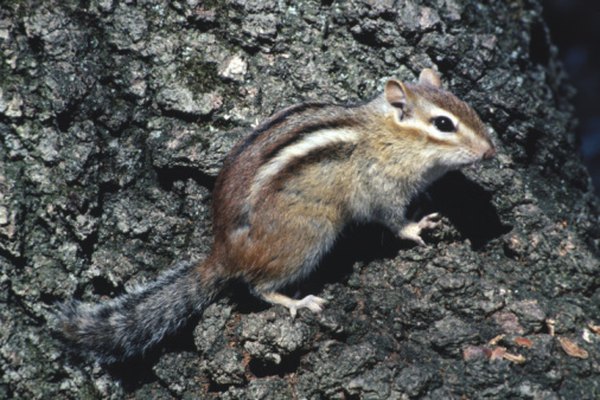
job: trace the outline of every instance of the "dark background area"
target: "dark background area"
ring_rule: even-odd
[[[553,42],[558,46],[560,57],[563,61],[574,85],[577,89],[577,95],[575,100],[576,114],[579,121],[577,135],[579,140],[581,153],[593,179],[596,194],[600,196],[600,0],[545,0],[543,4],[545,17],[549,25]]]

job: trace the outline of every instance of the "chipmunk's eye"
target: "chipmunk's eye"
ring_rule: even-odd
[[[432,119],[432,122],[437,129],[442,132],[455,132],[457,128],[454,124],[451,119],[445,116],[439,116]]]

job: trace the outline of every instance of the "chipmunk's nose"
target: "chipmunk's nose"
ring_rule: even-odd
[[[483,159],[489,159],[493,157],[496,153],[496,149],[492,147],[485,152],[483,156]]]
[[[495,156],[496,152],[496,149],[492,143],[490,143],[490,147],[485,151],[483,155],[483,159],[489,159]]]

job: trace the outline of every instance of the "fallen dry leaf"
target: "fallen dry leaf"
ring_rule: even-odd
[[[526,360],[527,359],[523,356],[519,354],[504,353],[503,358],[509,361],[520,364],[524,363]]]
[[[490,360],[494,360],[503,358],[505,356],[506,352],[506,348],[498,346],[492,350],[492,352],[490,356]]]
[[[588,325],[587,325],[590,330],[597,335],[600,335],[600,325],[597,325],[590,322]]]
[[[492,348],[480,346],[466,346],[463,350],[463,358],[465,361],[469,361],[486,357],[489,361],[503,359],[516,363],[520,364],[525,362],[526,358],[521,355],[508,353],[506,348],[501,346],[496,346]]]
[[[469,361],[477,359],[486,358],[490,358],[491,350],[487,348],[479,346],[466,346],[463,350],[463,358],[465,361]]]
[[[555,336],[555,325],[556,321],[553,319],[546,319],[546,323],[548,331],[551,336]]]
[[[581,336],[584,341],[588,343],[592,343],[595,341],[592,338],[593,333],[587,328],[584,328]]]
[[[580,347],[573,341],[565,337],[558,337],[558,340],[562,348],[569,356],[584,359],[588,359],[588,352],[584,349]]]
[[[527,338],[523,337],[517,337],[513,339],[514,343],[522,347],[531,348],[533,345],[533,341]]]
[[[512,362],[520,364],[525,362],[527,360],[524,356],[517,354],[508,353],[504,347],[498,346],[493,349],[490,358],[490,360],[504,359]]]
[[[488,345],[493,346],[497,345],[505,336],[504,334],[500,334],[493,338],[488,342]]]

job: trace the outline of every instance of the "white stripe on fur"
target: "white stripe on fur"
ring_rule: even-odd
[[[257,194],[262,186],[268,182],[273,177],[283,170],[291,162],[303,157],[320,148],[324,148],[339,143],[355,143],[359,137],[359,133],[350,129],[325,129],[314,132],[298,142],[290,145],[282,150],[279,154],[259,169],[253,183],[251,190],[252,197]]]

